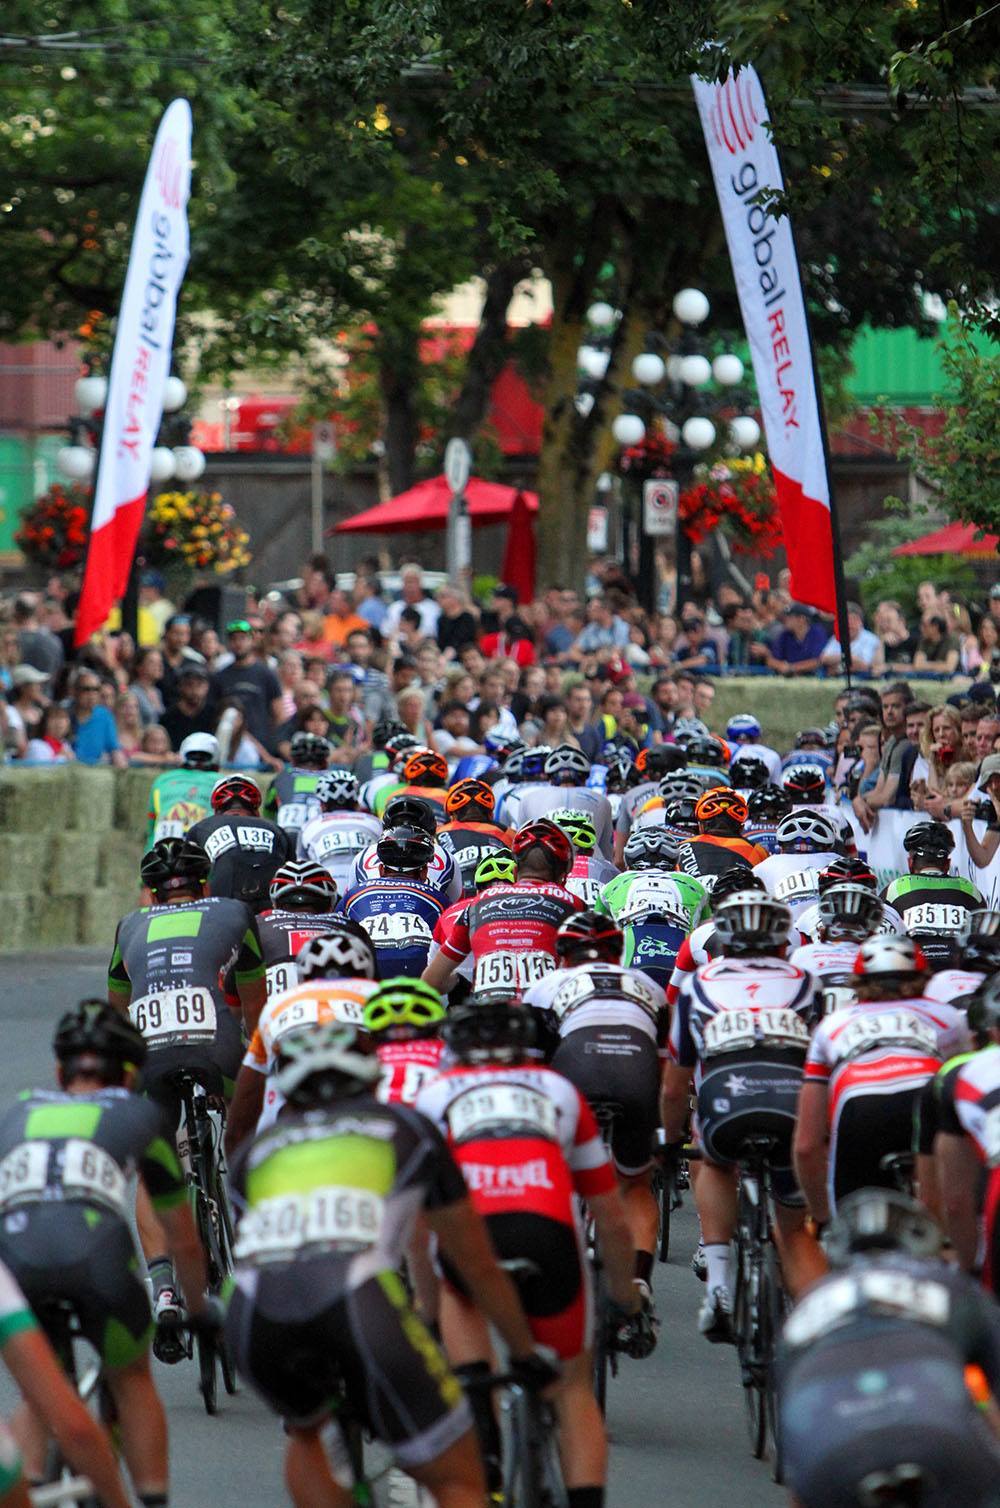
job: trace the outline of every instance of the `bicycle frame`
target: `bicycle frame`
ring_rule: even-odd
[[[768,1159],[774,1145],[770,1138],[750,1138],[745,1157],[741,1158],[734,1254],[735,1271],[733,1321],[753,1455],[759,1459],[766,1455],[769,1435],[774,1445],[777,1472],[776,1403],[773,1369],[775,1345],[782,1318],[782,1286],[771,1218],[771,1179]]]

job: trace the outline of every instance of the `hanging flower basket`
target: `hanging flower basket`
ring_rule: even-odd
[[[72,484],[55,483],[22,513],[20,526],[13,540],[29,562],[45,569],[70,570],[82,564],[86,550],[90,504],[89,488]]]
[[[224,502],[218,492],[194,491],[162,492],[154,498],[147,511],[140,549],[147,566],[173,573],[204,573],[223,575],[248,565],[252,559],[249,536],[239,524],[233,508]]]
[[[695,467],[693,484],[682,493],[679,500],[679,515],[684,530],[693,544],[698,544],[719,527],[723,528],[737,552],[770,557],[783,539],[773,480],[763,454],[758,452],[753,456],[722,460]]]

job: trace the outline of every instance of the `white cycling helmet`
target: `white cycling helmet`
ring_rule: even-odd
[[[867,978],[928,973],[928,967],[923,951],[913,939],[905,934],[881,934],[869,938],[862,943],[854,964],[854,975]]]
[[[743,739],[754,742],[759,742],[762,735],[761,725],[756,717],[748,713],[743,713],[732,716],[726,726],[726,737],[729,742],[737,742]]]
[[[775,839],[780,849],[787,852],[814,852],[833,851],[840,844],[840,837],[836,825],[826,813],[820,810],[796,810],[781,819],[775,830]]]
[[[220,761],[220,745],[218,739],[212,734],[204,732],[196,732],[187,736],[182,742],[178,751],[183,765],[194,768],[218,770]]]
[[[543,773],[546,780],[559,782],[569,777],[572,784],[583,784],[590,772],[591,764],[582,750],[571,745],[559,745],[544,758]]]
[[[336,768],[324,771],[317,780],[315,790],[318,801],[325,810],[348,809],[355,807],[358,801],[360,789],[359,781],[354,773],[348,770]]]
[[[374,947],[369,937],[357,923],[352,924],[349,931],[345,918],[338,927],[331,918],[331,931],[308,940],[296,956],[296,969],[300,982],[329,978],[360,978],[375,980],[378,976],[377,960]]]

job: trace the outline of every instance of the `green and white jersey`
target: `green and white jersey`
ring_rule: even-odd
[[[900,915],[904,931],[918,941],[927,957],[937,963],[949,955],[955,936],[963,925],[968,912],[982,907],[984,902],[977,887],[969,880],[956,876],[927,873],[914,873],[898,877],[883,890],[881,898]]]
[[[146,851],[159,839],[183,836],[190,828],[210,814],[212,789],[220,777],[217,771],[181,768],[167,771],[157,776],[150,789]]]
[[[37,1329],[37,1322],[31,1309],[12,1273],[6,1265],[0,1262],[0,1351],[14,1336],[27,1330]]]
[[[646,869],[626,871],[604,886],[594,904],[594,910],[614,918],[624,933],[625,943],[622,966],[644,969],[659,983],[667,984],[678,951],[685,937],[706,918],[709,908],[709,891],[701,881],[685,874],[663,870]]]

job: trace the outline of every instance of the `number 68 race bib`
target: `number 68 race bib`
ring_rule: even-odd
[[[210,993],[202,988],[164,989],[130,1003],[129,1012],[133,1024],[152,1045],[163,1046],[213,1041],[216,1033],[216,1008]]]

